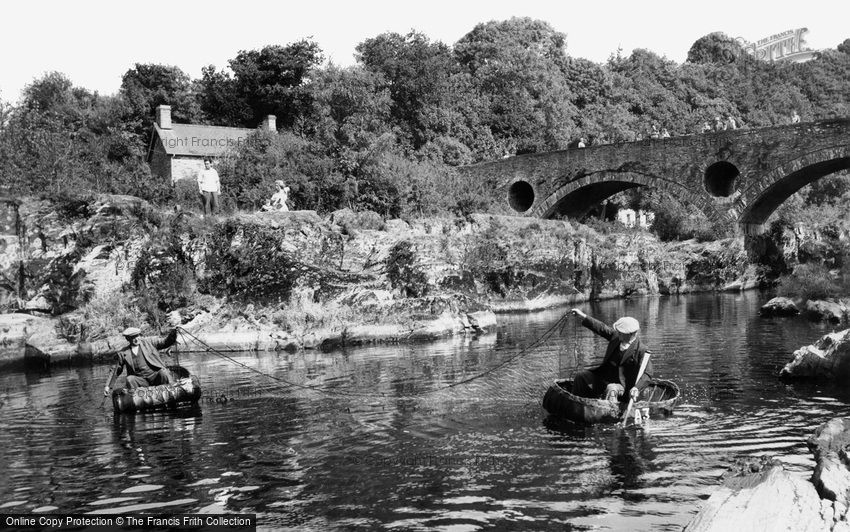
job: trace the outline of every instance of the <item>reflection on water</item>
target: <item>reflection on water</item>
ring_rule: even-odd
[[[652,420],[645,429],[620,430],[612,426],[583,427],[549,417],[539,405],[550,381],[598,362],[605,342],[570,323],[557,338],[482,378],[450,389],[442,388],[494,368],[517,354],[556,322],[564,310],[505,319],[497,332],[477,338],[456,338],[433,344],[373,347],[326,353],[233,355],[242,364],[290,382],[333,391],[333,395],[286,386],[211,355],[181,356],[181,361],[199,375],[205,395],[197,408],[173,412],[115,416],[99,395],[108,366],[55,368],[49,373],[5,373],[0,378],[0,445],[3,449],[0,507],[16,511],[105,512],[124,511],[253,512],[266,527],[316,530],[389,528],[474,530],[492,527],[537,529],[680,530],[716,486],[726,467],[743,457],[775,455],[794,473],[807,476],[813,464],[804,442],[814,427],[834,416],[848,414],[848,391],[821,384],[784,384],[774,377],[793,350],[828,331],[821,326],[798,320],[758,318],[759,295],[710,295],[608,302],[590,305],[591,314],[609,322],[626,313],[640,318],[658,375],[678,382],[684,399],[672,417]]]

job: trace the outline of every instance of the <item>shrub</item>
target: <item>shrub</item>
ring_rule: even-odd
[[[83,250],[79,248],[70,254],[60,257],[53,261],[43,281],[47,288],[42,295],[50,305],[52,315],[59,315],[74,310],[91,298],[93,286],[85,282],[86,274],[84,270],[75,270],[75,265],[82,256]]]
[[[271,315],[271,321],[282,329],[289,331],[303,331],[314,328],[342,329],[355,320],[361,320],[360,313],[355,314],[354,308],[334,301],[324,302],[316,301],[311,290],[302,290],[293,294],[289,302],[278,307]]]
[[[181,179],[176,182],[173,189],[175,203],[185,210],[201,212],[201,199],[197,183],[189,179]]]
[[[195,292],[195,279],[193,262],[184,250],[178,234],[168,225],[164,225],[161,230],[155,232],[142,250],[131,275],[131,281],[138,299],[137,303],[139,307],[147,316],[149,321],[153,326],[160,327],[166,322],[165,315],[173,310],[187,306]]]
[[[257,211],[272,195],[276,189],[274,182],[279,179],[284,180],[291,189],[290,198],[292,209],[310,209],[322,212],[333,211],[343,206],[347,199],[347,190],[343,176],[336,171],[333,160],[326,156],[319,145],[287,132],[278,134],[260,130],[254,133],[233,153],[221,161],[219,169],[221,174],[222,187],[228,197],[233,197],[234,207]]]
[[[263,302],[287,300],[296,281],[301,273],[300,264],[285,247],[280,232],[275,228],[251,224],[241,224],[234,220],[229,220],[215,228],[208,238],[206,261],[207,274],[198,287],[203,291],[219,296],[234,296],[238,298],[250,298]],[[241,243],[237,248],[232,244],[237,238]]]
[[[393,287],[401,290],[408,297],[418,297],[426,295],[428,291],[427,278],[423,270],[417,265],[415,251],[412,243],[408,241],[399,241],[390,250],[386,262],[386,272]]]
[[[95,341],[115,334],[130,326],[145,328],[147,324],[146,316],[133,301],[132,295],[124,292],[116,292],[105,295],[95,296],[83,307],[76,312],[60,317],[60,336],[70,341],[75,342]]]
[[[833,276],[826,266],[820,264],[811,263],[798,265],[792,274],[780,276],[778,294],[785,297],[800,298],[807,300],[813,300],[833,298],[839,297],[850,293],[850,284],[846,275]]]

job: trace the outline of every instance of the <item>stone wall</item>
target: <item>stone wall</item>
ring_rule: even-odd
[[[777,205],[801,187],[822,176],[850,167],[850,118],[749,130],[738,130],[607,145],[520,156],[466,167],[462,171],[471,177],[495,187],[504,199],[504,211],[521,215],[547,218],[560,214],[578,216],[596,203],[625,189],[637,186],[650,186],[668,191],[676,197],[701,209],[712,219],[727,215],[745,225],[760,226]]]

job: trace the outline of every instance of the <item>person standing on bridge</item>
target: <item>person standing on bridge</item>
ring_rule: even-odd
[[[641,344],[639,336],[639,322],[631,317],[621,317],[611,327],[589,316],[579,309],[575,308],[569,312],[582,319],[582,325],[598,335],[609,341],[602,364],[596,368],[579,372],[574,379],[573,393],[578,396],[597,398],[604,395],[608,401],[617,402],[624,396],[637,400],[641,390],[649,384],[653,372],[651,360],[647,360],[647,365],[644,373],[638,382],[637,377],[642,361],[649,353]]]

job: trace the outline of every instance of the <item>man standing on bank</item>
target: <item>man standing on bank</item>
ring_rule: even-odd
[[[205,168],[198,173],[197,180],[202,200],[204,216],[208,216],[214,214],[218,209],[220,190],[220,179],[218,173],[212,166],[212,160],[209,158],[204,158],[204,164]]]
[[[160,354],[158,350],[168,348],[176,343],[178,329],[174,328],[167,336],[152,339],[140,337],[141,331],[135,327],[129,327],[122,332],[129,345],[116,353],[117,357],[116,364],[110,375],[104,390],[104,396],[108,396],[116,379],[122,372],[126,372],[126,380],[128,389],[174,383],[174,378]]]
[[[647,366],[639,382],[635,382],[644,356],[649,352],[641,346],[639,335],[639,322],[631,317],[620,318],[611,327],[589,316],[579,309],[575,308],[569,312],[582,319],[582,325],[598,335],[609,341],[602,364],[596,369],[580,371],[574,380],[573,393],[578,396],[598,398],[603,395],[608,401],[617,402],[625,395],[637,400],[641,390],[650,382],[653,371],[651,361],[647,359]]]

